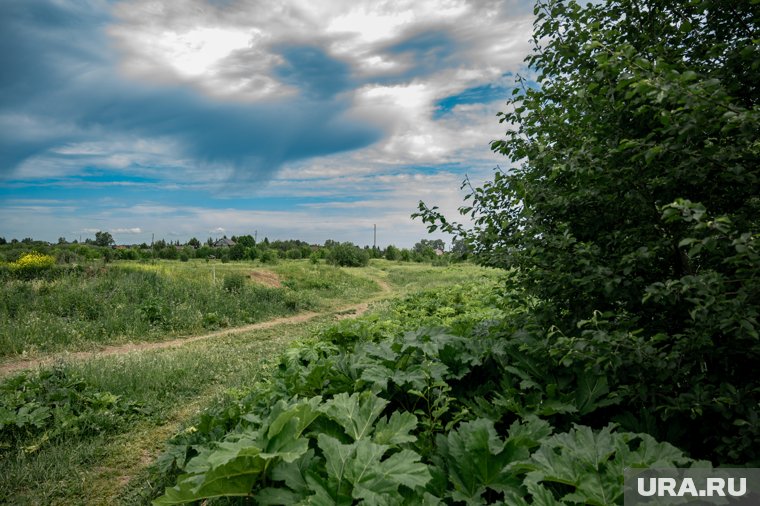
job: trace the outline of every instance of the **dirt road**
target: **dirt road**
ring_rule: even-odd
[[[38,359],[18,360],[9,361],[0,365],[0,378],[7,376],[16,372],[51,364],[61,360],[84,360],[98,356],[107,356],[148,350],[161,349],[181,346],[196,341],[266,329],[281,325],[303,323],[320,316],[335,314],[338,319],[357,316],[367,311],[370,304],[382,298],[393,290],[384,280],[372,278],[381,289],[381,293],[366,301],[322,312],[308,312],[243,326],[236,327],[199,335],[184,337],[160,342],[130,343],[121,345],[107,346],[96,351],[78,352],[65,352]]]

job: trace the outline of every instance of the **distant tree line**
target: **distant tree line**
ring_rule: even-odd
[[[390,245],[384,248],[366,246],[360,247],[350,242],[326,241],[321,245],[313,245],[301,240],[270,240],[266,238],[259,242],[251,235],[231,236],[216,240],[209,238],[203,243],[194,237],[184,243],[159,239],[150,244],[116,245],[112,235],[105,231],[97,231],[93,239],[89,238],[80,243],[76,240],[69,242],[61,236],[55,244],[30,238],[7,240],[0,236],[0,262],[14,262],[26,253],[33,251],[53,256],[60,265],[98,260],[107,262],[114,260],[129,260],[146,261],[158,259],[188,261],[192,259],[231,261],[258,260],[263,263],[274,263],[282,259],[309,259],[316,264],[320,261],[343,266],[366,266],[370,259],[383,258],[393,261],[414,262],[429,262],[440,265],[467,260],[470,253],[464,241],[455,241],[450,251],[446,251],[444,240],[423,239],[408,249]]]

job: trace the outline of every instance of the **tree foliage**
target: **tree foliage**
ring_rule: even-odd
[[[369,261],[369,252],[360,248],[352,243],[348,242],[344,242],[333,246],[327,254],[327,260],[330,264],[349,267],[359,267],[368,265]]]
[[[114,239],[110,233],[106,231],[99,231],[95,233],[95,244],[98,246],[108,247],[115,243]]]
[[[493,180],[473,190],[461,212],[472,217],[475,227],[468,231],[421,202],[419,214],[431,227],[462,235],[484,265],[519,268],[524,288],[538,301],[532,317],[567,349],[568,361],[585,361],[588,367],[614,349],[622,356],[613,373],[612,387],[626,385],[630,409],[626,419],[643,425],[643,410],[653,410],[660,431],[669,424],[694,427],[675,441],[687,447],[733,447],[730,453],[738,462],[758,457],[751,446],[757,447],[760,386],[753,372],[760,356],[758,340],[760,185],[760,89],[760,4],[752,2],[610,0],[603,4],[549,0],[537,2],[533,52],[526,60],[536,80],[521,76],[499,120],[509,127],[503,139],[492,142],[492,149],[507,156],[515,168],[496,172]]]

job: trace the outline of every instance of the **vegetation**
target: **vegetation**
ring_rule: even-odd
[[[116,497],[129,478],[133,478],[121,501],[130,504],[156,492],[140,487],[151,477],[142,473],[148,457],[158,451],[179,420],[183,420],[204,405],[230,406],[221,399],[235,399],[269,375],[284,347],[293,339],[305,339],[333,321],[329,312],[306,323],[296,323],[189,342],[183,346],[91,357],[86,360],[66,355],[54,366],[8,379],[4,382],[11,400],[22,393],[40,390],[36,385],[43,384],[47,395],[38,396],[31,410],[21,411],[22,404],[4,403],[13,419],[0,433],[0,500],[17,504],[111,504],[119,502]],[[413,291],[424,285],[445,286],[464,280],[494,274],[471,265],[459,265],[444,269],[420,265],[374,261],[371,267],[343,271],[332,267],[301,262],[284,261],[262,273],[269,275],[277,273],[285,289],[295,293],[327,295],[315,309],[340,308],[373,295],[377,279],[383,279],[395,293]],[[16,427],[13,422],[40,407],[45,407],[40,413],[57,411],[62,397],[55,393],[61,388],[84,399],[101,396],[116,401],[107,408],[118,417],[101,412],[103,420],[119,423],[100,425],[100,429],[64,430],[53,416],[46,417],[44,427]],[[162,276],[183,278],[198,270],[200,265],[161,262],[158,271]],[[228,271],[235,273],[235,264],[217,265],[217,277],[220,286]],[[353,320],[344,320],[339,324],[348,333]],[[51,375],[60,380],[40,380]]]
[[[324,245],[311,245],[301,240],[284,240],[256,242],[251,235],[231,236],[231,245],[219,243],[210,238],[203,245],[196,237],[181,245],[179,241],[171,242],[160,239],[151,244],[115,245],[113,237],[107,232],[97,232],[94,239],[86,239],[82,244],[76,241],[69,243],[62,236],[56,245],[27,238],[20,241],[13,239],[9,242],[0,236],[0,271],[3,267],[2,259],[12,263],[25,254],[36,253],[52,256],[59,265],[86,264],[99,259],[106,263],[116,260],[148,261],[201,259],[208,261],[236,262],[259,261],[266,264],[274,264],[280,259],[298,259],[307,258],[326,259],[334,265],[353,266],[365,266],[370,258],[385,258],[398,261],[428,262],[445,250],[443,241],[423,239],[411,249],[400,249],[390,244],[385,249],[365,247],[361,248],[351,243],[340,243],[330,240],[325,241]],[[458,261],[462,259],[461,255],[451,257]]]
[[[510,126],[505,139],[494,142],[492,147],[521,166],[472,191],[462,212],[471,216],[477,226],[469,232],[421,203],[419,215],[432,226],[463,235],[484,264],[519,269],[519,283],[536,304],[529,322],[532,335],[547,337],[543,350],[571,367],[603,373],[607,385],[621,405],[607,415],[630,430],[642,430],[673,443],[695,455],[722,463],[745,464],[759,461],[760,382],[754,371],[760,357],[758,334],[760,306],[759,247],[760,165],[756,131],[760,128],[758,5],[749,1],[726,9],[711,1],[675,2],[615,0],[586,6],[560,1],[538,2],[534,39],[541,42],[527,61],[538,75],[538,87],[521,80],[500,120]]]
[[[172,504],[220,496],[252,495],[259,504],[296,504],[302,501],[431,504],[442,500],[475,504],[504,500],[510,504],[528,504],[528,496],[548,498],[557,493],[591,503],[613,504],[622,499],[622,468],[626,466],[672,465],[687,466],[694,462],[680,451],[645,434],[625,432],[604,425],[597,429],[571,423],[594,422],[603,408],[616,403],[601,375],[584,370],[580,389],[568,381],[576,370],[563,366],[560,359],[549,359],[536,348],[536,341],[503,338],[504,322],[518,320],[527,309],[518,289],[497,295],[495,287],[514,282],[511,277],[502,280],[484,278],[451,288],[413,294],[390,304],[378,313],[328,328],[315,338],[296,345],[284,355],[272,378],[238,399],[206,411],[195,424],[176,435],[158,463],[156,482],[167,482],[167,477],[181,472],[176,483],[154,504]],[[447,325],[449,330],[435,329],[409,330],[430,323]],[[602,461],[593,460],[597,452],[607,457]]]
[[[144,264],[117,263],[104,266],[51,266],[51,256],[28,254],[13,264],[0,293],[0,355],[8,356],[88,349],[105,344],[164,339],[173,336],[251,323],[304,310],[329,307],[335,299],[350,297],[362,298],[378,289],[372,281],[350,276],[335,267],[294,263],[275,268],[273,276],[281,276],[284,286],[272,287],[249,279],[258,267],[250,264],[212,265],[197,262]]]
[[[372,276],[409,292],[360,318],[308,329],[266,372],[247,359],[242,343],[229,339],[226,354],[177,352],[165,367],[160,360],[106,376],[100,362],[19,379],[2,394],[3,435],[16,451],[48,432],[55,442],[88,440],[86,434],[122,430],[107,423],[114,413],[146,421],[155,406],[165,409],[199,393],[216,372],[233,388],[172,438],[142,487],[135,485],[122,498],[127,502],[230,504],[421,504],[610,505],[623,503],[623,468],[760,465],[760,381],[755,372],[760,353],[757,318],[760,311],[758,196],[758,3],[748,2],[727,8],[708,0],[682,2],[609,0],[604,4],[544,0],[536,3],[535,49],[527,61],[539,86],[521,79],[501,118],[511,129],[491,146],[519,166],[472,191],[463,210],[476,226],[469,230],[422,203],[418,215],[432,227],[459,234],[455,256],[438,255],[435,241],[421,241],[414,250],[378,250],[328,242],[321,254],[296,241],[277,244],[245,237],[223,253],[215,302],[238,299],[251,288],[234,261],[249,258],[281,262],[283,292],[347,294],[331,276],[348,276],[359,293],[371,268],[337,269],[320,261],[349,266],[373,265]],[[11,267],[3,274],[8,284],[36,297],[55,290],[57,280],[83,272],[47,265],[29,279],[16,278]],[[164,402],[144,384],[147,374],[175,397]],[[470,256],[497,271],[445,264]],[[20,313],[23,297],[9,296],[4,306]],[[108,266],[107,272],[151,272],[119,266]],[[432,260],[433,265],[398,264],[415,258]],[[21,476],[24,465],[8,465],[9,475]],[[142,317],[163,317],[162,310],[147,309]],[[211,369],[197,373],[206,354]],[[262,348],[256,344],[255,362],[263,362]],[[58,430],[63,420],[76,430]]]
[[[363,250],[351,243],[342,243],[336,245],[332,248],[327,256],[328,263],[341,266],[350,267],[358,267],[365,266],[369,263],[370,255],[366,250]]]
[[[758,464],[760,385],[753,371],[758,359],[758,180],[757,11],[753,3],[725,11],[712,2],[640,2],[612,0],[603,5],[550,0],[536,5],[535,52],[527,61],[538,74],[539,86],[518,86],[501,120],[515,127],[492,146],[521,166],[472,191],[463,213],[472,215],[476,227],[469,231],[421,203],[419,216],[432,225],[462,236],[479,261],[513,273],[495,300],[481,302],[501,312],[470,326],[402,332],[406,322],[418,327],[426,298],[415,299],[412,310],[394,310],[394,319],[330,331],[285,353],[272,380],[251,390],[227,417],[214,412],[201,419],[193,434],[176,437],[159,465],[164,474],[181,473],[155,504],[173,504],[225,496],[252,497],[257,504],[487,504],[621,504],[623,467],[710,465]]]

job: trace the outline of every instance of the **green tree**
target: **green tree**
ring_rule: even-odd
[[[398,260],[401,258],[401,254],[400,250],[396,247],[392,245],[390,245],[386,248],[385,253],[385,257],[387,260],[394,261]]]
[[[760,266],[760,150],[757,133],[760,129],[760,4],[753,2],[610,0],[603,4],[549,0],[537,2],[533,52],[526,60],[538,84],[520,77],[500,121],[510,126],[503,139],[493,142],[492,148],[519,165],[507,171],[497,171],[493,180],[472,191],[462,212],[472,217],[475,227],[468,231],[421,202],[418,215],[435,228],[464,236],[484,265],[519,268],[524,289],[538,301],[533,317],[565,347],[569,362],[586,360],[588,367],[608,369],[630,406],[629,419],[641,424],[640,411],[656,412],[660,429],[692,426],[676,443],[707,457],[710,451],[740,462],[759,458],[760,430],[752,420],[760,419],[760,382],[753,371],[759,360]],[[594,362],[600,355],[613,358],[607,365]],[[583,352],[575,347],[578,339],[583,339]]]
[[[115,243],[114,239],[110,233],[105,231],[99,231],[95,233],[95,239],[94,243],[98,246],[106,247],[110,246]]]
[[[471,252],[470,248],[465,239],[459,238],[452,242],[451,252],[453,257],[458,260],[466,260],[470,256]]]
[[[242,236],[232,237],[233,241],[246,247],[255,247],[256,243],[252,235],[243,235]]]
[[[345,242],[333,246],[326,258],[328,263],[341,266],[355,267],[366,266],[369,262],[370,256],[367,250],[362,249],[350,242]]]
[[[187,243],[187,245],[192,247],[196,249],[201,247],[201,243],[200,242],[197,238],[193,237]]]
[[[421,254],[425,254],[431,251],[439,250],[443,251],[445,248],[445,244],[443,240],[439,239],[431,240],[427,239],[423,239],[414,245],[414,251]]]
[[[246,252],[246,248],[242,243],[237,243],[229,248],[229,256],[230,260],[243,260],[245,256]]]

